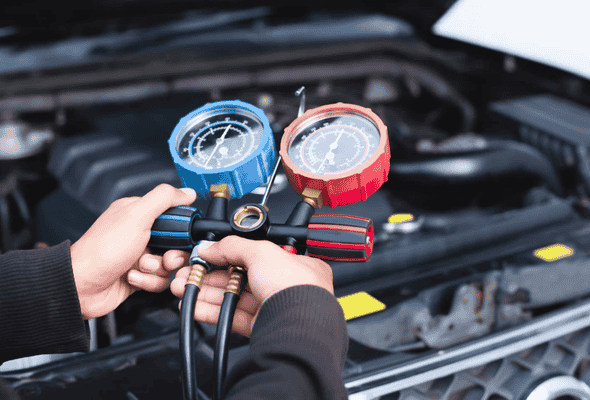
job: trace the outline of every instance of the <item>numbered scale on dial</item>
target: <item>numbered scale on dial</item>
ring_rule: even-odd
[[[190,165],[209,170],[229,167],[238,163],[254,152],[260,143],[264,133],[264,129],[261,120],[254,114],[245,110],[238,114],[221,109],[203,113],[194,118],[186,125],[177,141],[177,151],[181,158]]]
[[[380,134],[374,122],[360,114],[354,114],[342,112],[332,112],[329,116],[320,115],[310,119],[302,126],[294,136],[288,151],[289,156],[296,166],[311,173],[325,175],[345,173],[363,164],[374,154],[379,144]]]

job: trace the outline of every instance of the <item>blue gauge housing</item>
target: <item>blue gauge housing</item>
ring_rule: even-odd
[[[175,127],[169,140],[169,149],[183,184],[187,187],[193,188],[199,194],[206,195],[211,185],[225,183],[229,186],[231,198],[240,198],[267,182],[272,173],[277,160],[277,154],[272,131],[268,120],[262,110],[250,104],[237,100],[232,101],[222,101],[206,104],[183,117]],[[189,123],[202,114],[206,115],[205,120],[219,113],[226,115],[235,114],[236,121],[247,114],[252,118],[252,114],[258,119],[263,129],[262,136],[256,148],[244,158],[238,162],[225,168],[207,169],[192,164],[184,160],[179,153],[178,148],[179,139],[186,135]],[[251,133],[245,125],[231,121],[234,125]],[[186,149],[192,157],[195,138],[190,141],[190,150]]]

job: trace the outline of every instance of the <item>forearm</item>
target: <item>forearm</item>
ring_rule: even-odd
[[[88,351],[89,338],[85,323],[82,318],[71,265],[69,242],[64,242],[59,245],[44,249],[9,252],[0,256],[0,363],[10,359],[39,354]]]
[[[288,288],[274,295],[263,304],[252,332],[249,354],[233,368],[227,378],[224,390],[227,394],[227,399],[248,398],[271,399],[299,398],[304,399],[344,399],[348,397],[342,378],[342,372],[348,348],[348,337],[343,313],[336,299],[326,290],[313,286],[304,285]]]

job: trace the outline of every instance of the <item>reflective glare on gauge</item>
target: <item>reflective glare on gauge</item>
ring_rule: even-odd
[[[380,140],[380,132],[375,123],[362,114],[347,110],[323,113],[311,118],[299,127],[293,136],[288,149],[289,158],[298,167],[307,172],[320,175],[341,174],[361,166],[366,163],[377,150]]]
[[[176,149],[181,159],[190,165],[207,170],[222,169],[235,165],[246,158],[254,152],[260,144],[264,131],[263,124],[255,114],[245,109],[227,108],[221,108],[202,113],[188,121],[177,138]]]

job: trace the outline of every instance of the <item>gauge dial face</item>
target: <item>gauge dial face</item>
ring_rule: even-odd
[[[319,175],[342,174],[359,167],[366,163],[377,150],[380,140],[380,134],[378,128],[370,119],[359,113],[352,111],[331,111],[314,116],[296,128],[289,145],[288,154],[291,161],[298,167],[305,171]]]
[[[195,167],[210,170],[227,168],[240,162],[256,151],[263,137],[264,129],[262,122],[255,114],[247,110],[238,108],[221,108],[202,113],[189,120],[180,133],[176,143],[176,150],[183,161]]]

